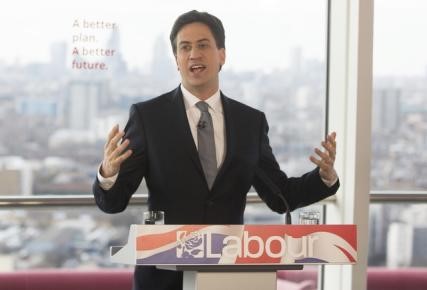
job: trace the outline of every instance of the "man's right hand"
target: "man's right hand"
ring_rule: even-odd
[[[125,160],[131,156],[132,150],[129,149],[125,151],[129,144],[129,140],[125,139],[120,145],[119,142],[124,135],[124,131],[120,131],[118,125],[115,125],[109,133],[107,142],[104,147],[104,156],[100,170],[102,177],[108,178],[116,175],[119,171],[121,165]]]

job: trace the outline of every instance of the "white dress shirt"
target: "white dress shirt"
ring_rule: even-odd
[[[217,165],[218,169],[224,161],[225,151],[225,138],[224,117],[222,103],[219,89],[216,93],[204,101],[209,105],[209,112],[212,118],[214,133],[215,148],[216,153]],[[199,121],[201,115],[201,111],[195,105],[201,100],[192,94],[181,85],[187,117],[193,138],[197,148],[198,146],[197,125]]]

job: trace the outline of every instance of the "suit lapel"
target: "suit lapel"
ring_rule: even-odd
[[[235,142],[234,138],[235,134],[235,130],[233,121],[232,116],[231,108],[229,100],[226,96],[221,93],[221,99],[223,107],[224,118],[225,136],[225,158],[223,163],[219,170],[213,185],[212,190],[213,191],[218,183],[220,183],[232,159],[234,152]]]
[[[203,171],[198,154],[197,148],[194,142],[194,140],[190,129],[183,98],[182,93],[179,86],[172,94],[171,100],[173,104],[174,108],[173,110],[176,115],[176,121],[177,119],[176,125],[178,129],[178,134],[182,135],[180,139],[185,143],[183,145],[186,149],[191,159],[203,178],[205,178]]]

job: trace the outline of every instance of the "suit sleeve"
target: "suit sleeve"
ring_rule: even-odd
[[[331,187],[326,186],[320,177],[318,168],[306,173],[300,177],[288,177],[280,168],[273,154],[272,149],[269,143],[268,134],[268,126],[264,113],[261,124],[260,141],[260,157],[253,182],[253,185],[261,199],[273,210],[280,213],[284,213],[289,205],[290,211],[300,207],[303,207],[321,200],[331,195],[335,194],[339,187],[339,180]],[[278,196],[280,195],[284,198],[288,205],[284,204],[283,199]]]
[[[140,113],[136,105],[132,105],[130,109],[129,119],[125,128],[125,136],[123,139],[129,139],[130,143],[128,148],[132,150],[132,155],[122,163],[117,179],[113,186],[108,190],[105,190],[100,187],[99,180],[96,178],[92,188],[96,203],[101,210],[108,213],[115,213],[123,211],[127,206],[131,197],[140,184],[146,172],[146,145],[145,141],[144,130]]]

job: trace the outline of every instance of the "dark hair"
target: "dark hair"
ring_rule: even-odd
[[[206,12],[200,12],[196,10],[192,10],[181,15],[177,18],[172,28],[170,35],[170,39],[173,52],[176,56],[177,48],[176,38],[178,33],[185,25],[190,24],[195,22],[199,22],[204,24],[208,26],[215,39],[216,44],[217,48],[225,48],[225,35],[224,28],[220,19]]]

